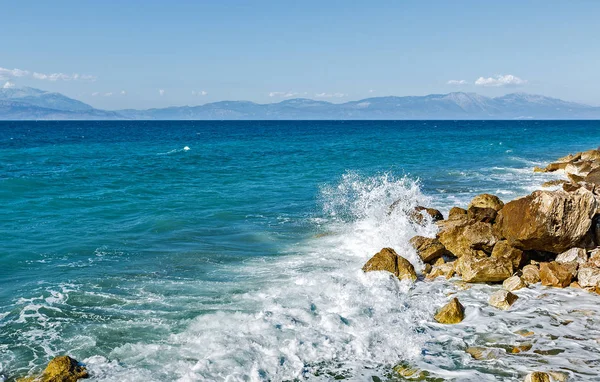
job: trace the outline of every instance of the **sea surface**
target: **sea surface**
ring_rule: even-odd
[[[600,121],[580,121],[212,122],[0,122],[0,381],[40,370],[55,355],[68,354],[86,363],[94,381],[322,381],[337,379],[352,381],[399,380],[390,369],[401,362],[428,373],[430,380],[467,381],[520,381],[530,370],[561,370],[575,381],[600,380],[600,296],[571,288],[562,290],[540,287],[518,291],[519,301],[506,313],[488,306],[487,299],[500,286],[478,285],[467,288],[455,280],[414,283],[399,282],[383,272],[363,273],[360,267],[382,247],[393,247],[420,270],[424,267],[407,241],[415,234],[435,235],[435,226],[411,224],[404,212],[419,204],[440,208],[445,215],[452,206],[466,207],[473,195],[489,191],[505,201],[527,194],[561,174],[536,174],[531,170],[566,154],[598,147],[600,143]],[[467,317],[461,324],[447,326],[434,323],[431,315],[454,295],[467,307]],[[464,351],[469,346],[485,346],[494,350],[492,359],[476,360]],[[513,355],[510,348],[531,345],[530,349]],[[389,205],[398,199],[399,207],[389,214]]]

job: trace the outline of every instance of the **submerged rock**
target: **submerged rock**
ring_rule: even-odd
[[[40,377],[30,377],[19,379],[16,381],[18,382],[76,382],[77,380],[90,377],[85,366],[69,356],[59,356],[51,360]]]
[[[410,240],[410,244],[416,249],[419,256],[423,262],[428,263],[435,260],[448,253],[448,252],[442,243],[436,238],[429,238],[421,236],[415,236]]]
[[[464,307],[457,298],[453,298],[449,303],[444,306],[438,311],[434,317],[437,322],[444,324],[453,324],[460,323],[464,319],[465,315],[465,311]]]
[[[508,310],[514,303],[519,297],[509,291],[505,290],[499,290],[491,295],[489,300],[489,304],[499,309]]]
[[[464,256],[458,260],[458,262],[456,266],[457,270],[462,276],[463,281],[468,282],[499,282],[503,281],[511,276],[513,272],[513,267],[511,261],[506,258]]]
[[[500,349],[494,348],[489,348],[477,346],[471,346],[473,347],[468,347],[465,351],[472,356],[475,360],[487,360],[500,358],[504,352]]]
[[[560,191],[536,191],[528,196],[508,202],[500,211],[497,218],[495,227],[498,235],[508,240],[510,245],[524,250],[534,250],[560,253],[579,244],[589,231],[592,223],[592,218],[596,210],[596,201],[592,193],[587,190],[583,192],[568,193]]]
[[[524,382],[550,382],[550,377],[547,373],[541,372],[534,372],[529,374],[525,377]]]
[[[495,211],[499,211],[503,208],[504,204],[497,196],[489,194],[482,194],[474,197],[469,205],[469,208],[473,207],[486,208],[491,208],[495,210]]]
[[[406,279],[414,281],[417,279],[417,275],[413,266],[409,261],[398,255],[392,248],[384,248],[372,257],[362,268],[364,272],[375,271],[387,271],[393,274],[401,280]]]
[[[540,278],[543,285],[563,288],[570,285],[576,273],[577,269],[576,265],[555,262],[548,262],[540,263]]]

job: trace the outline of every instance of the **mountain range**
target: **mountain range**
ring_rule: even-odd
[[[328,102],[302,98],[290,99],[278,103],[262,104],[246,101],[222,101],[196,106],[171,107],[142,110],[129,109],[110,111],[97,109],[87,104],[60,94],[27,87],[0,89],[0,120],[391,120],[414,119],[600,119],[600,107],[596,107],[543,96],[523,93],[514,93],[492,98],[472,93],[456,92],[445,94],[433,94],[425,96],[385,97],[376,97],[336,104]]]

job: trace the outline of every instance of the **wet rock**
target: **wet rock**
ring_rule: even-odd
[[[465,311],[464,307],[457,298],[453,298],[452,300],[438,311],[434,317],[437,322],[444,324],[455,324],[460,322],[464,319],[465,315]]]
[[[419,212],[423,212],[427,214],[431,218],[433,222],[437,221],[442,220],[444,219],[443,214],[438,210],[433,208],[429,208],[421,206],[417,206],[416,208],[415,206],[415,211]]]
[[[393,274],[402,280],[407,279],[414,281],[417,279],[417,275],[413,266],[409,261],[398,255],[392,248],[384,248],[372,257],[362,268],[364,272],[375,271],[387,271]]]
[[[491,208],[497,211],[503,208],[504,204],[497,196],[489,194],[482,194],[473,198],[470,204],[469,203],[469,208],[474,207],[487,208]]]
[[[506,279],[503,283],[503,288],[507,290],[508,291],[513,291],[521,289],[527,286],[519,276],[515,275]]]
[[[514,303],[519,297],[509,291],[502,289],[492,294],[489,300],[489,304],[499,309],[504,310],[508,310]]]
[[[568,286],[572,281],[576,272],[577,268],[572,264],[559,263],[555,261],[553,262],[548,262],[540,263],[540,278],[543,285],[563,288]]]
[[[428,371],[424,371],[412,366],[407,363],[403,363],[395,366],[393,370],[401,376],[412,381],[422,381],[426,380],[429,375]]]
[[[524,256],[524,252],[518,248],[512,247],[506,240],[502,240],[497,242],[492,251],[491,256],[497,258],[505,258],[510,260],[513,265],[513,269],[519,269],[523,261]]]
[[[567,382],[568,380],[568,374],[563,372],[548,372],[548,373],[551,377],[553,380],[553,382]]]
[[[556,180],[553,180],[547,181],[542,184],[542,187],[552,187],[561,186],[566,183],[568,183],[568,181],[560,179]]]
[[[460,257],[466,255],[475,255],[479,249],[489,253],[492,249],[498,240],[497,236],[494,233],[491,223],[477,222],[472,223],[465,221],[457,221],[444,226],[438,235],[439,240],[449,252],[456,257]]]
[[[540,272],[538,266],[534,265],[527,265],[523,267],[521,279],[525,284],[530,285],[535,284],[541,281],[540,278]]]
[[[489,223],[493,223],[497,216],[497,212],[495,209],[491,208],[474,207],[470,207],[467,212],[467,216],[468,220]]]
[[[466,352],[471,355],[474,359],[479,360],[488,360],[500,358],[503,354],[503,351],[501,349],[481,347],[476,346],[466,348]]]
[[[534,372],[529,374],[525,377],[524,382],[550,382],[550,377],[547,373],[541,372]]]
[[[585,265],[578,270],[578,283],[581,287],[586,288],[593,288],[600,287],[600,268],[593,267]]]
[[[464,217],[467,215],[467,210],[458,207],[455,207],[451,208],[448,215],[448,220],[457,218]]]
[[[530,351],[533,345],[531,344],[521,344],[512,347],[509,352],[512,354],[517,354],[523,352]]]
[[[457,270],[462,276],[463,281],[468,282],[500,282],[505,280],[511,276],[513,272],[513,269],[511,261],[505,258],[483,257],[465,256],[457,260]]]
[[[454,263],[445,263],[433,266],[431,272],[425,277],[429,280],[431,280],[435,279],[439,277],[444,277],[447,279],[449,279],[454,275],[455,271],[454,267]]]
[[[21,382],[75,382],[80,379],[88,378],[89,375],[85,366],[76,360],[68,356],[59,356],[50,361],[40,377],[31,377],[19,379],[16,381]]]
[[[588,258],[586,250],[583,248],[572,248],[560,254],[556,257],[556,261],[560,263],[570,263],[574,262],[579,264],[583,264],[587,262]]]
[[[507,203],[498,214],[495,225],[498,236],[507,239],[510,245],[525,250],[535,250],[560,253],[572,247],[576,247],[589,231],[596,208],[596,201],[592,193],[586,190],[569,193],[559,191],[536,191],[530,195]]]
[[[444,246],[437,238],[429,238],[421,236],[415,236],[410,240],[410,244],[416,249],[419,256],[423,262],[428,263],[435,260],[448,253],[448,252]]]

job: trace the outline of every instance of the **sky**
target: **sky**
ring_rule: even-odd
[[[600,106],[600,0],[413,1],[338,1],[334,0],[272,1],[161,1],[155,0],[133,1],[60,1],[0,0],[0,87],[27,86],[59,92],[103,109],[147,108],[201,104],[223,100],[244,100],[267,103],[298,97],[340,102],[380,96],[402,96],[463,91],[495,96],[513,92],[535,93]]]

